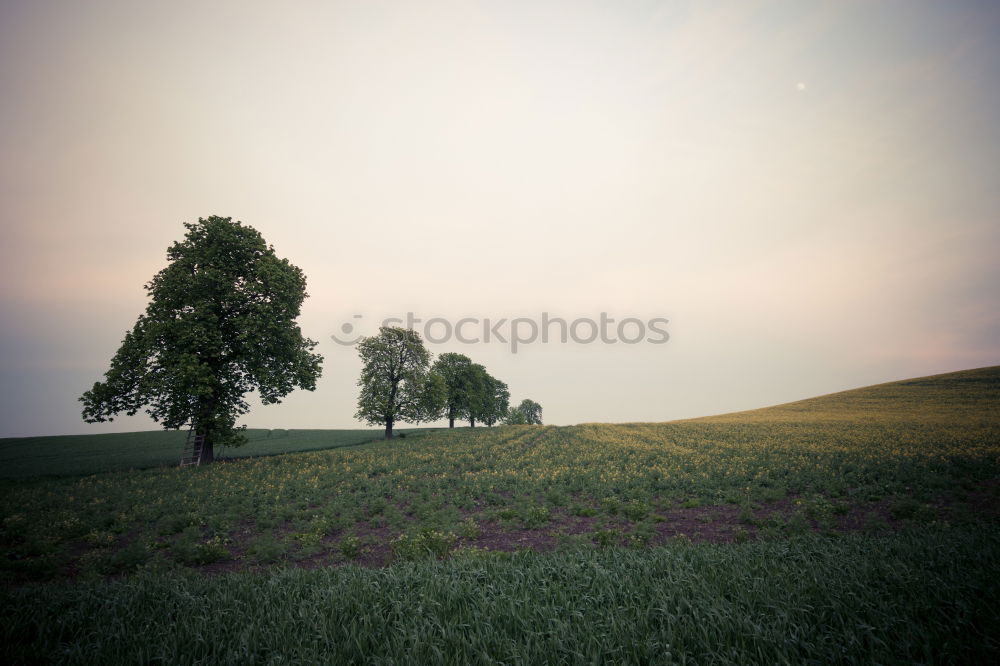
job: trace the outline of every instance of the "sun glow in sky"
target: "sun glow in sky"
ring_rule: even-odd
[[[253,427],[354,427],[359,364],[355,350],[330,339],[348,322],[367,335],[386,317],[501,318],[666,318],[667,344],[530,344],[512,354],[508,344],[445,342],[429,349],[466,353],[509,384],[515,402],[527,396],[542,404],[546,422],[657,421],[758,407],[866,384],[1000,363],[1000,85],[1000,12],[992,2],[648,2],[522,1],[162,2],[19,2],[0,5],[0,218],[3,223],[0,436],[137,430],[156,427],[142,416],[91,427],[80,420],[78,396],[103,374],[123,335],[147,303],[143,286],[164,264],[167,245],[183,236],[182,222],[217,214],[250,224],[308,276],[310,294],[299,322],[327,359],[317,392],[292,394],[282,405],[255,408],[243,421]]]

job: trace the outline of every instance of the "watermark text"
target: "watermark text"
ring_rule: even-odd
[[[496,318],[463,317],[456,319],[441,317],[422,318],[408,311],[404,317],[386,317],[380,322],[379,327],[400,327],[417,331],[429,344],[443,344],[456,341],[462,344],[501,344],[509,346],[511,353],[518,353],[519,348],[536,343],[619,344],[631,345],[642,344],[664,344],[671,338],[666,327],[670,320],[660,317],[645,319],[637,317],[614,318],[604,311],[597,318],[587,317],[570,318],[556,317],[545,311],[538,318],[528,317]],[[339,334],[331,334],[331,340],[347,347],[358,343],[364,334],[359,331],[362,315],[356,313],[339,327]]]

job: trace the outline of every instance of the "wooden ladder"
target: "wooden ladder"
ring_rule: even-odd
[[[203,434],[197,434],[194,428],[189,429],[187,439],[182,454],[180,465],[181,467],[193,465],[198,467],[201,461],[204,441],[205,437]]]

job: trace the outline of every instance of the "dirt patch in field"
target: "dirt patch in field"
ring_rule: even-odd
[[[526,549],[541,551],[552,550],[555,544],[555,539],[546,532],[539,530],[513,530],[505,529],[502,523],[480,523],[481,534],[477,539],[462,539],[462,546],[480,548],[485,550],[509,552]]]
[[[696,542],[711,542],[716,543],[733,541],[736,537],[736,532],[741,526],[738,520],[740,509],[734,505],[726,505],[686,508],[679,506],[655,514],[658,520],[655,524],[657,536],[652,543],[659,545],[672,538],[685,537]]]
[[[536,505],[547,508],[536,515],[522,505],[516,512],[508,508],[515,500],[509,493],[499,493],[508,505],[486,504],[456,510],[461,520],[475,524],[439,528],[444,532],[456,532],[454,549],[472,549],[497,552],[540,551],[583,547],[663,545],[678,539],[699,543],[733,543],[809,532],[880,533],[895,531],[906,524],[927,524],[935,521],[1000,523],[1000,479],[993,479],[952,495],[925,502],[902,494],[876,500],[830,500],[816,496],[788,496],[782,499],[750,505],[726,504],[701,506],[655,499],[645,508],[575,496],[559,509],[536,497]],[[189,567],[206,574],[263,570],[279,566],[311,569],[352,564],[373,568],[386,567],[394,561],[392,540],[411,531],[420,522],[406,503],[394,504],[404,518],[388,524],[384,515],[356,523],[312,540],[289,522],[264,531],[253,519],[242,520],[228,533],[224,546],[229,556],[211,563]],[[143,537],[136,529],[117,538],[114,546],[97,551],[84,541],[70,543],[61,555],[63,564],[49,575],[73,580],[83,574],[83,563],[97,555],[115,556]],[[165,547],[179,540],[179,535],[159,537],[151,525],[146,536],[159,544],[156,557],[169,561],[176,555]],[[16,577],[4,581],[4,586],[27,582]]]
[[[748,514],[743,507],[731,504],[691,508],[676,507],[658,514],[663,521],[656,524],[660,539],[653,543],[662,543],[671,538],[682,537],[695,542],[727,543],[755,538],[766,532],[781,534],[811,531],[819,532],[828,531],[844,533],[898,529],[902,521],[894,517],[888,500],[866,502],[844,505],[836,513],[832,506],[828,507],[824,517],[809,509],[808,500],[794,495],[780,500],[754,505]]]
[[[856,502],[821,520],[807,515],[808,500],[798,496],[789,496],[783,499],[753,506],[748,516],[744,507],[733,504],[685,507],[680,502],[653,510],[643,521],[633,521],[620,514],[609,515],[594,507],[595,515],[576,515],[563,510],[553,512],[546,523],[527,529],[518,520],[502,521],[488,519],[482,511],[460,510],[463,519],[474,519],[480,531],[476,538],[458,537],[454,549],[475,549],[498,552],[529,550],[544,552],[568,546],[636,545],[635,537],[642,536],[641,543],[656,546],[678,539],[699,543],[731,543],[761,538],[765,533],[786,534],[809,531],[833,531],[839,533],[893,531],[906,521],[896,517],[891,500]],[[350,564],[371,568],[387,567],[394,560],[391,542],[406,529],[362,521],[352,527],[324,537],[315,553],[303,555],[299,546],[293,545],[279,563],[257,563],[249,553],[249,545],[257,535],[250,522],[231,533],[231,559],[195,568],[207,574],[246,570],[262,570],[276,565],[309,569]],[[993,484],[969,496],[967,505],[986,515],[996,517],[1000,484]],[[340,544],[349,534],[360,541],[359,552],[351,558],[341,551]],[[288,526],[274,530],[276,534],[287,537],[293,532]],[[937,511],[945,514],[952,505],[945,502]],[[406,516],[408,526],[417,522],[412,516]]]

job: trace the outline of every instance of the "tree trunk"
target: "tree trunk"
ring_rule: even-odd
[[[215,415],[217,410],[216,402],[211,396],[202,396],[199,400],[192,424],[196,434],[202,436],[201,453],[199,457],[199,464],[209,464],[214,462],[214,442],[217,432]]]
[[[454,428],[454,422],[455,420],[453,415],[449,415],[449,428]]]
[[[212,438],[209,436],[205,436],[202,443],[201,454],[199,464],[208,464],[214,462],[214,446]]]
[[[393,376],[391,381],[391,385],[388,405],[389,413],[386,417],[386,422],[384,439],[388,440],[392,438],[393,434],[394,417],[397,412],[396,398],[400,379]]]
[[[470,427],[474,428],[475,426],[475,419],[474,417],[470,417]]]
[[[196,422],[194,429],[195,437],[201,437],[202,441],[198,458],[198,465],[213,463],[214,459],[214,438],[212,433],[207,429],[202,427],[198,427]]]

